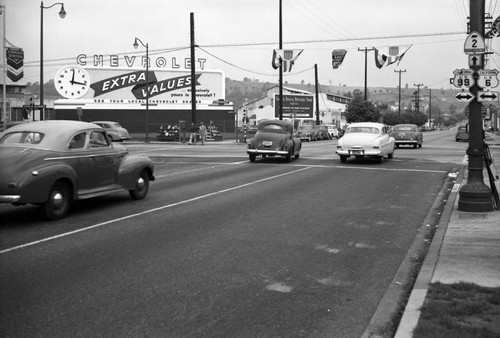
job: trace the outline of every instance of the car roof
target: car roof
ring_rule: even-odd
[[[60,141],[67,140],[76,133],[80,131],[95,129],[104,130],[103,128],[95,124],[86,122],[71,120],[43,120],[45,121],[32,122],[16,125],[6,130],[3,134],[8,134],[14,132],[35,132],[42,133],[45,135],[40,147],[47,146],[53,149],[65,148],[67,145]]]
[[[359,126],[374,127],[384,127],[385,125],[381,123],[375,122],[356,122],[348,125],[347,127]]]

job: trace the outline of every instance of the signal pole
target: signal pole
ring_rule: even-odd
[[[483,173],[484,153],[484,146],[481,111],[481,104],[475,97],[469,104],[469,141],[466,153],[468,156],[468,168],[467,183],[460,188],[459,195],[458,210],[469,212],[480,212],[493,211],[493,203],[491,190],[484,182]],[[470,32],[478,32],[483,38],[485,31],[485,23],[484,19],[485,11],[485,0],[470,0]],[[481,65],[469,65],[474,73],[474,80],[478,79],[477,71],[481,69],[484,62],[480,62]],[[476,80],[475,83],[470,89],[471,94],[477,98],[479,87]],[[484,60],[484,54],[478,54],[478,57]]]
[[[398,111],[398,115],[401,115],[401,74],[402,72],[406,72],[406,70],[394,70],[394,72],[398,72],[399,74],[399,100]]]
[[[374,47],[370,48],[364,47],[366,48],[358,48],[358,51],[361,51],[365,53],[365,70],[364,87],[364,100],[367,101],[367,53],[374,50]]]

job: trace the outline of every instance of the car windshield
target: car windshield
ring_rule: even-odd
[[[285,132],[283,126],[276,124],[268,124],[264,126],[263,126],[262,130],[266,131],[277,132]]]
[[[117,128],[122,128],[122,127],[118,122],[114,122],[113,124],[112,122],[112,127]]]
[[[355,126],[347,128],[346,133],[364,133],[375,134],[379,134],[379,129],[375,127],[368,127]]]
[[[37,132],[33,132],[23,131],[21,132],[15,132],[9,133],[3,136],[0,140],[0,144],[38,144],[43,140],[44,134]]]

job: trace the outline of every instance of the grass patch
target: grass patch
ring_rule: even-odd
[[[482,287],[475,284],[462,283],[448,284],[434,283],[429,286],[428,292],[423,306],[421,310],[421,315],[417,326],[413,333],[413,338],[450,337],[470,338],[474,337],[481,338],[500,338],[500,288],[492,288]]]

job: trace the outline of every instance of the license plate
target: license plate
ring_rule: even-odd
[[[364,154],[364,151],[362,150],[351,150],[351,154],[356,155],[360,155]]]
[[[263,144],[265,146],[269,146],[267,147],[272,146],[272,141],[264,141]]]

